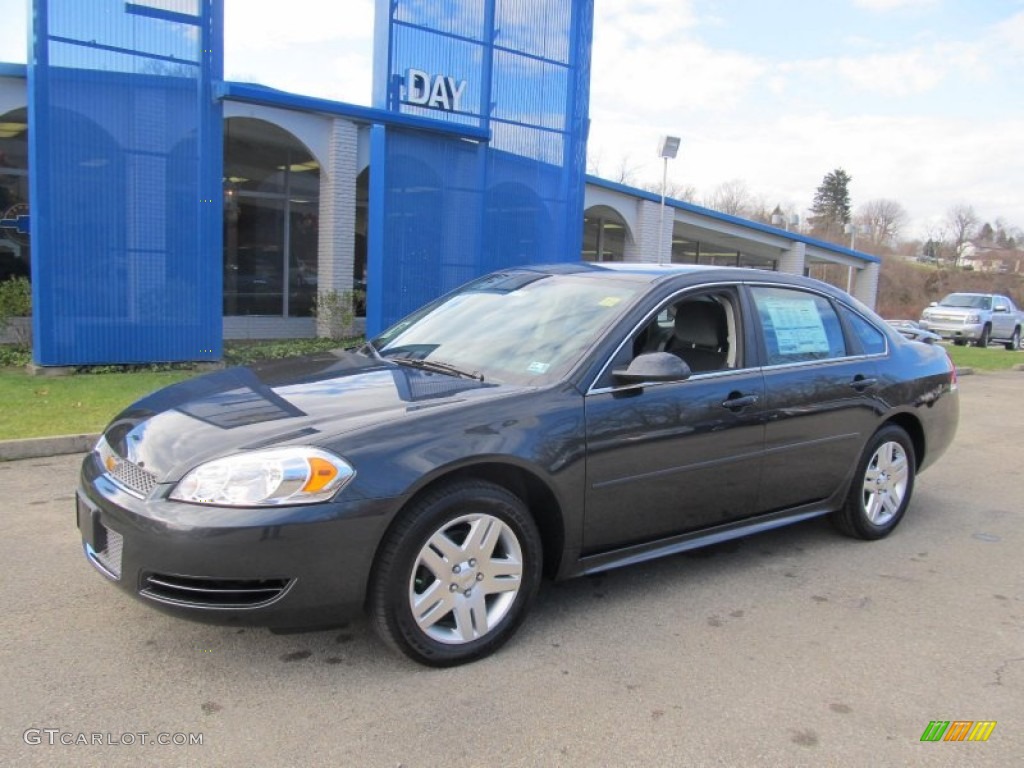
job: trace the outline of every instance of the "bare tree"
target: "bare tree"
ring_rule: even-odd
[[[692,185],[687,185],[669,180],[666,185],[665,190],[666,198],[670,198],[687,202],[693,202],[697,196],[697,189]],[[660,182],[647,181],[640,184],[638,188],[661,196],[662,190]]]
[[[876,253],[884,249],[896,249],[900,233],[908,218],[907,212],[899,202],[889,199],[874,199],[861,206],[855,218],[855,222],[861,231],[865,232],[868,238],[869,248]]]
[[[704,198],[703,205],[708,208],[730,215],[739,216],[747,216],[753,206],[754,201],[745,183],[737,178],[720,184],[709,196]]]
[[[979,220],[972,206],[961,203],[952,207],[947,213],[946,219],[949,233],[949,244],[952,251],[955,267],[959,265],[968,242],[975,233]]]
[[[777,208],[781,215],[786,216],[786,222],[791,219],[793,215],[786,215],[778,205],[771,205],[767,198],[763,196],[752,196],[746,210],[746,217],[754,221],[769,225],[773,225],[773,216]],[[785,228],[789,228],[788,224]]]
[[[639,166],[627,155],[621,158],[616,172],[612,180],[625,185],[634,185],[637,171]]]

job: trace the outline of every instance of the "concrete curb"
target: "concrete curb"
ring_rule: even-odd
[[[96,434],[71,435],[0,441],[0,461],[7,461],[88,452],[94,447],[100,435]]]

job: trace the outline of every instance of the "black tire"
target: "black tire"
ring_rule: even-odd
[[[1005,349],[1009,351],[1016,351],[1020,349],[1021,333],[1020,327],[1016,327],[1010,341],[1005,344]]]
[[[871,540],[883,538],[894,530],[902,518],[911,499],[915,480],[916,459],[913,444],[905,431],[894,424],[883,427],[869,440],[859,461],[844,506],[832,515],[833,524],[844,534],[856,538]],[[877,478],[877,484],[872,484],[872,478]]]
[[[518,629],[539,587],[542,569],[542,544],[538,530],[523,501],[502,487],[483,481],[460,481],[431,490],[404,511],[387,536],[375,563],[368,596],[368,610],[376,631],[387,644],[421,664],[437,667],[455,666],[482,658],[499,649]],[[412,605],[419,600],[424,608],[418,619]]]
[[[953,339],[953,342],[955,346],[965,346],[967,343],[967,339],[958,338],[957,339]]]
[[[975,345],[980,348],[985,348],[989,345],[991,328],[986,324],[982,330],[981,336],[976,340]]]

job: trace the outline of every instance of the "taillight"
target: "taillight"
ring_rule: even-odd
[[[951,376],[950,387],[950,391],[956,391],[958,388],[958,381],[957,368],[950,355],[948,350],[944,349],[950,368]]]

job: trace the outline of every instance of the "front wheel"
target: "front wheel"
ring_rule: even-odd
[[[543,549],[537,527],[522,501],[503,487],[480,481],[467,481],[441,487],[420,499],[405,511],[386,539],[375,566],[368,603],[373,625],[385,642],[416,661],[431,666],[451,666],[479,659],[499,649],[519,627],[540,584]]]
[[[899,524],[909,504],[914,485],[916,461],[913,445],[907,433],[899,426],[889,425],[879,430],[868,443],[860,460],[845,505],[831,517],[837,528],[843,533],[852,537],[870,540],[884,538]]]
[[[1016,351],[1020,349],[1021,335],[1021,330],[1018,326],[1014,331],[1010,341],[1005,344],[1005,349],[1009,351]]]
[[[977,347],[982,348],[986,348],[989,343],[991,330],[989,326],[985,325],[982,330],[981,335],[975,343]]]

